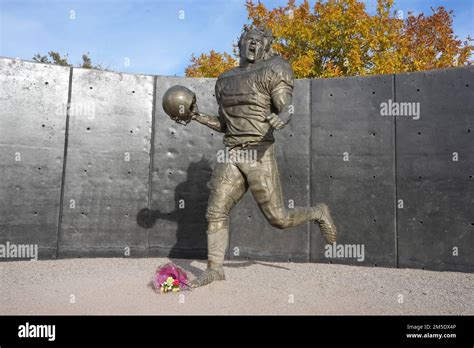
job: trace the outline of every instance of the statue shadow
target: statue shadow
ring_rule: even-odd
[[[180,183],[175,187],[174,194],[174,210],[169,212],[163,212],[159,209],[152,209],[144,208],[139,211],[136,217],[137,224],[143,228],[156,231],[160,226],[160,220],[164,220],[171,221],[176,223],[176,242],[167,252],[162,250],[162,256],[167,257],[174,263],[192,274],[197,275],[201,273],[201,269],[192,265],[193,262],[199,262],[206,263],[207,255],[207,221],[205,216],[210,192],[209,183],[212,173],[211,163],[203,156],[199,161],[190,163],[186,171],[187,173],[186,180]],[[272,267],[288,269],[284,267],[251,260],[245,260],[239,261],[235,260],[235,262],[226,262],[224,267],[248,267],[255,264],[260,264]],[[166,224],[162,233],[167,234],[165,238],[169,238],[170,231],[169,224]]]
[[[200,260],[200,261],[185,259],[171,259],[171,261],[188,272],[196,276],[197,276],[204,271],[202,270],[206,268],[207,261]],[[290,269],[286,267],[264,262],[253,260],[244,260],[240,261],[236,260],[232,260],[232,262],[226,260],[224,264],[224,269],[228,267],[233,268],[245,268],[250,267],[256,265],[260,265],[273,268],[283,269],[289,271]],[[202,263],[203,267],[202,269],[192,265],[193,262],[197,262]]]
[[[162,234],[165,245],[167,240],[176,240],[169,250],[161,250],[160,252],[165,256],[171,258],[183,258],[206,259],[207,253],[207,222],[205,216],[207,207],[207,203],[210,192],[208,185],[212,171],[210,162],[203,156],[199,161],[191,162],[186,171],[186,180],[176,185],[174,192],[174,211],[164,212],[159,208],[155,209],[142,208],[138,213],[136,219],[138,225],[149,230],[152,230],[155,236]],[[174,224],[169,224],[159,223],[164,220],[174,222]]]

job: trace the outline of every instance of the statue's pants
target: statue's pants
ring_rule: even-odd
[[[318,219],[322,214],[318,207],[295,207],[291,209],[286,209],[283,202],[281,187],[273,143],[261,143],[256,145],[250,145],[244,148],[238,147],[231,149],[225,161],[218,163],[213,173],[210,185],[211,189],[206,216],[208,223],[207,235],[208,239],[208,267],[218,267],[222,265],[228,244],[229,234],[229,215],[231,210],[241,199],[249,188],[263,214],[272,226],[281,229],[298,225],[310,220]]]

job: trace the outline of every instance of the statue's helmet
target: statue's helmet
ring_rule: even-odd
[[[192,106],[196,103],[196,96],[194,92],[187,88],[179,85],[175,85],[167,90],[163,96],[162,101],[162,106],[164,110],[169,116],[170,118],[179,123],[186,124],[191,121],[191,110]]]

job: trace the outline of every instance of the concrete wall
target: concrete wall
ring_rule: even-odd
[[[222,148],[222,135],[196,123],[184,127],[171,121],[162,110],[161,97],[169,86],[180,84],[195,90],[201,111],[215,114],[214,79],[201,79],[123,74],[39,64],[2,58],[0,62],[0,157],[0,213],[0,244],[39,244],[40,258],[114,256],[134,257],[157,256],[206,258],[206,222],[204,217],[209,193],[208,185],[218,150]],[[364,259],[329,257],[317,225],[309,224],[281,231],[268,224],[249,192],[232,212],[228,259],[330,262],[359,265],[426,268],[439,270],[474,271],[474,139],[474,67],[408,74],[295,81],[295,113],[292,123],[277,135],[277,155],[286,205],[305,205],[327,202],[331,207],[339,229],[339,243],[364,247]],[[420,118],[380,116],[380,104],[389,100],[397,102],[420,102]]]

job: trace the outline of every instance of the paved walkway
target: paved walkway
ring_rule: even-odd
[[[258,262],[227,262],[225,267],[227,280],[194,290],[162,295],[154,293],[147,285],[151,279],[156,268],[168,259],[83,259],[44,261],[0,262],[0,314],[245,314],[388,314],[428,315],[437,314],[465,314],[474,315],[474,274],[403,269],[374,268],[327,264],[278,263]],[[192,276],[198,274],[205,266],[205,261],[173,260]]]

